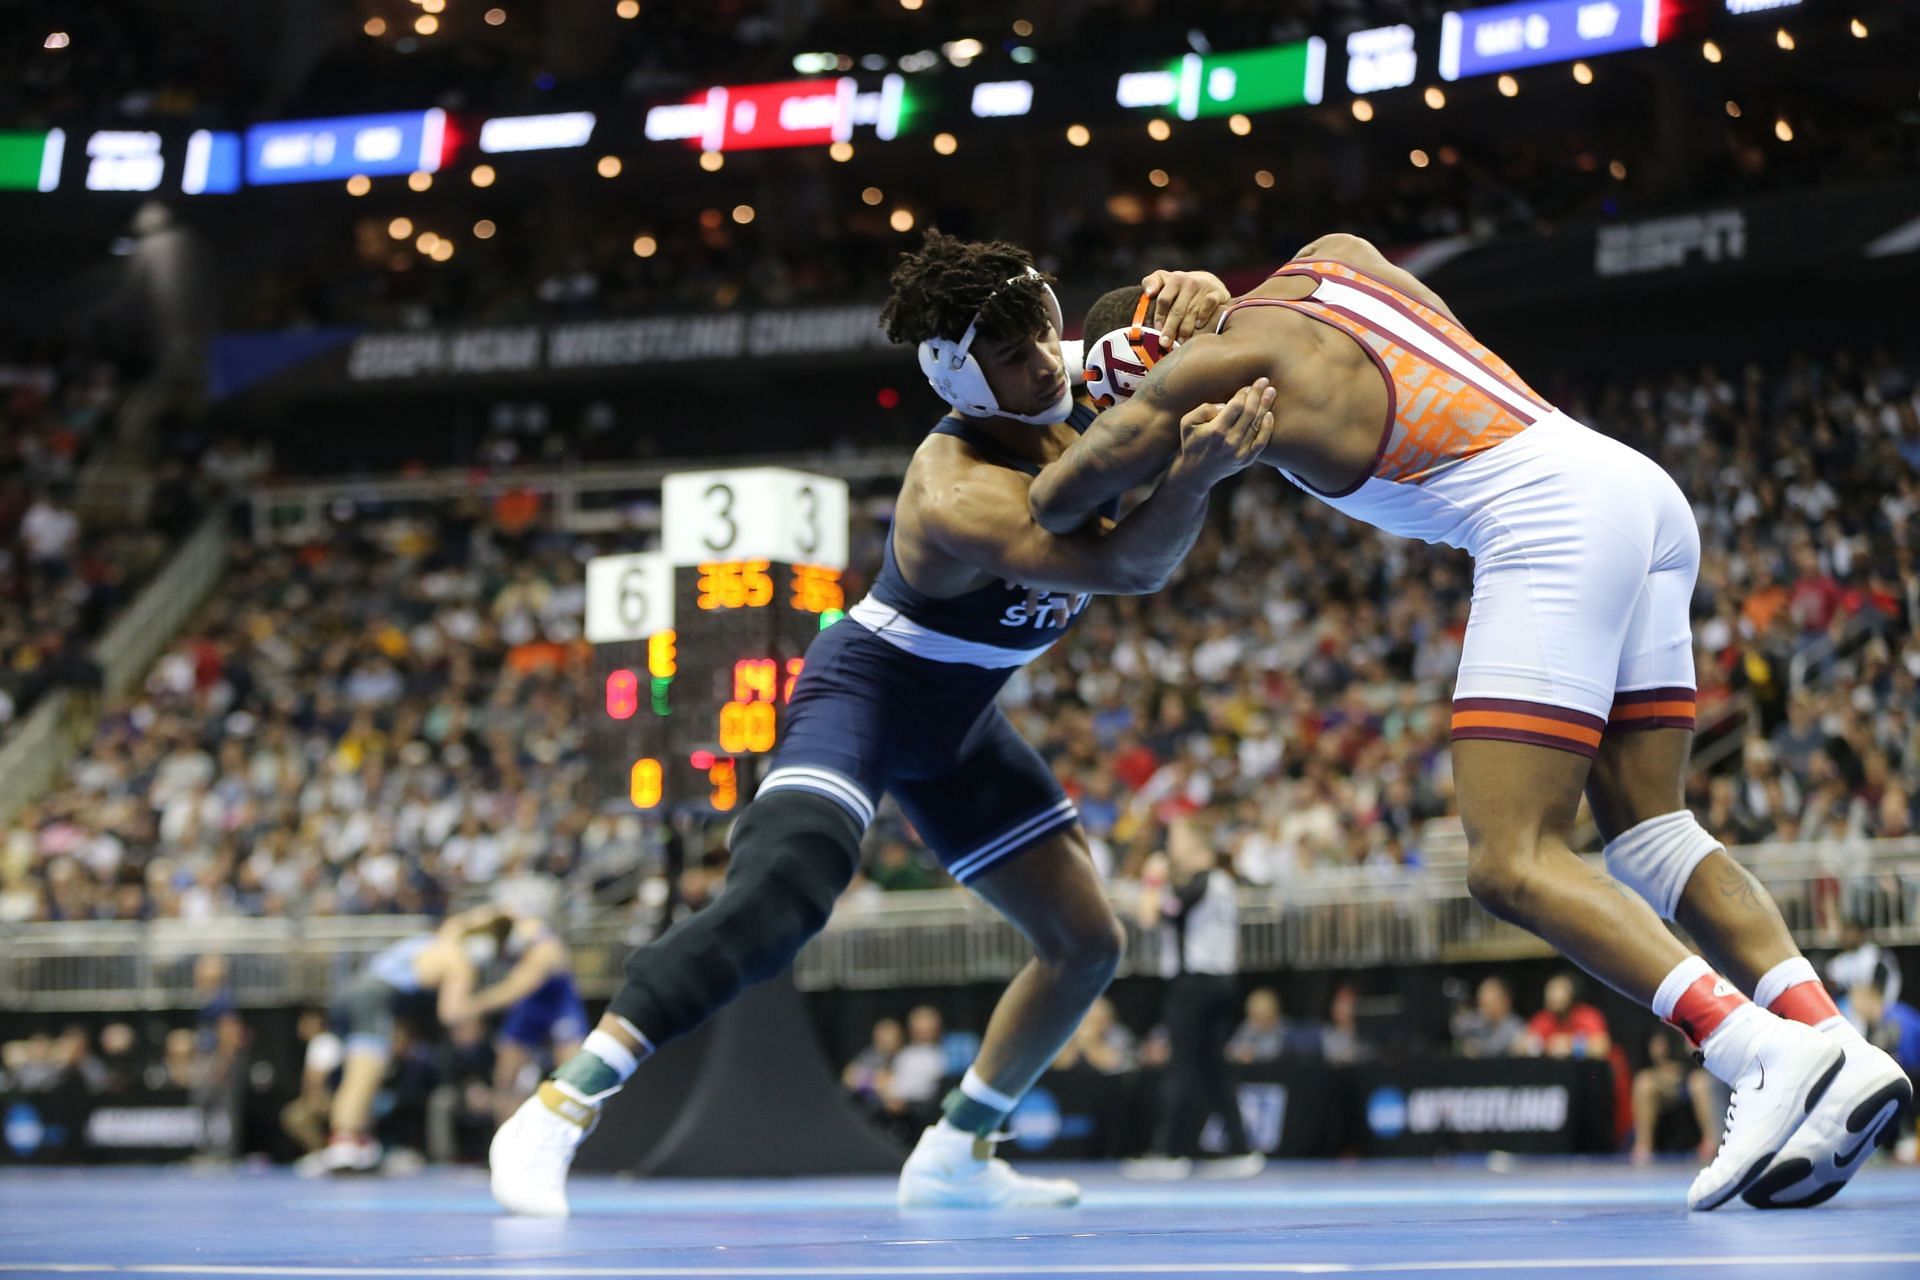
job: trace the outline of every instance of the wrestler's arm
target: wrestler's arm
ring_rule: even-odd
[[[1160,474],[1180,450],[1182,417],[1200,404],[1223,402],[1267,372],[1256,349],[1227,335],[1203,334],[1178,347],[1157,365],[1132,397],[1103,411],[1072,446],[1034,478],[1027,497],[1034,522],[1049,532],[1064,534],[1082,528],[1102,505]]]

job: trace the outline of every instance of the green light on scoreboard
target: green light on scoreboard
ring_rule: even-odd
[[[823,631],[836,623],[845,616],[845,611],[838,609],[827,609],[820,614],[819,629]]]
[[[669,691],[673,677],[652,677],[651,682],[651,710],[656,716],[665,717],[671,714],[671,708],[669,700]]]
[[[1120,106],[1132,108],[1171,108],[1183,120],[1237,113],[1248,113],[1321,103],[1324,85],[1326,52],[1325,41],[1316,37],[1300,42],[1223,55],[1187,54],[1161,70],[1131,73],[1120,77],[1116,98]]]
[[[64,132],[58,129],[43,131],[0,131],[0,190],[24,190],[51,191],[57,188],[64,151]]]

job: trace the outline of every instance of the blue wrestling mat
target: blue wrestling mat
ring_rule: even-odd
[[[281,1170],[198,1173],[180,1169],[17,1169],[0,1173],[0,1274],[300,1277],[919,1277],[962,1276],[1215,1277],[1232,1275],[1762,1277],[1856,1280],[1920,1277],[1920,1169],[1873,1166],[1835,1202],[1810,1212],[1760,1214],[1741,1208],[1690,1216],[1683,1207],[1692,1164],[1636,1169],[1615,1162],[1478,1161],[1447,1164],[1382,1162],[1284,1165],[1248,1182],[1128,1183],[1106,1168],[1079,1169],[1088,1197],[1080,1209],[989,1213],[896,1211],[891,1179],[710,1182],[576,1179],[573,1219],[561,1222],[499,1218],[478,1170],[435,1170],[408,1178],[304,1183]]]

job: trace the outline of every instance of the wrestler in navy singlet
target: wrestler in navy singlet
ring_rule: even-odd
[[[999,581],[953,598],[928,598],[907,583],[897,566],[890,532],[880,571],[869,594],[811,644],[790,704],[784,739],[759,794],[785,788],[813,791],[839,802],[865,828],[882,793],[888,791],[953,877],[963,884],[1078,821],[1076,811],[1046,763],[1016,731],[994,701],[1015,669],[1039,656],[1074,624],[1092,597],[1083,593],[1047,592],[1029,609],[1027,587]],[[935,425],[933,433],[954,435],[996,464],[1037,475],[1039,467],[1008,455],[957,415]],[[1098,411],[1080,404],[1067,421],[1083,432]]]

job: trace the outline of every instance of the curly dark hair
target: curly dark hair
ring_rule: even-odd
[[[1110,290],[1095,301],[1086,314],[1083,326],[1083,336],[1090,343],[1117,329],[1129,327],[1143,292],[1138,284]]]
[[[891,294],[879,318],[891,342],[913,345],[936,337],[956,340],[979,314],[978,337],[991,341],[1005,341],[1037,334],[1051,323],[1052,316],[1036,280],[1006,284],[1035,264],[1031,254],[1007,242],[970,242],[929,229],[919,252],[903,255],[890,280]],[[1051,285],[1054,279],[1043,274],[1040,279]]]

